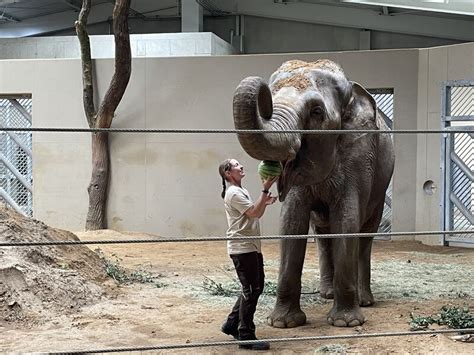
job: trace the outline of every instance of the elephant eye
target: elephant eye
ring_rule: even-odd
[[[312,107],[311,114],[313,116],[320,116],[322,115],[324,111],[323,111],[322,107],[318,106],[317,106],[313,108]]]

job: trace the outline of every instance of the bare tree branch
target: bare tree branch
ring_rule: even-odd
[[[128,17],[131,0],[116,0],[113,12],[113,25],[115,41],[115,71],[108,89],[105,95],[98,112],[98,118],[97,127],[102,128],[109,128],[112,122],[114,113],[124,94],[131,75],[131,54],[128,23]]]
[[[91,51],[89,37],[86,28],[87,20],[91,7],[91,0],[83,0],[82,7],[78,19],[75,23],[76,31],[80,44],[81,57],[82,61],[83,85],[83,101],[84,109],[88,123],[91,128],[95,127],[96,121],[96,113],[93,96],[93,81]]]

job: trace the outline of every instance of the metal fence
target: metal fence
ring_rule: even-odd
[[[442,140],[442,156],[443,184],[444,188],[442,226],[447,230],[473,230],[473,234],[459,235],[445,235],[446,244],[461,243],[474,244],[474,141],[474,133],[457,133],[455,134],[447,134]],[[462,81],[450,81],[443,83],[442,98],[442,128],[470,126],[474,126],[474,80],[464,80]]]
[[[10,132],[0,131],[0,200],[4,200],[8,206],[25,215],[30,217],[33,215],[32,192],[32,132]],[[31,127],[31,122],[32,102],[31,97],[25,96],[12,96],[0,96],[0,125],[3,127]]]
[[[384,120],[388,127],[391,129],[393,128],[393,106],[394,100],[393,89],[369,89],[369,91],[376,101],[379,113]],[[379,232],[391,232],[392,216],[392,179],[386,192],[384,209],[381,223],[379,227]]]

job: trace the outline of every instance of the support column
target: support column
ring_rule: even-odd
[[[202,7],[198,4],[196,0],[181,0],[181,32],[203,32],[203,11]]]
[[[369,30],[362,30],[360,31],[359,40],[359,50],[370,50],[371,48],[371,31]]]

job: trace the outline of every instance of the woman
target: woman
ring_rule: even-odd
[[[261,241],[251,237],[260,235],[259,220],[263,215],[267,206],[274,203],[277,198],[272,196],[269,190],[277,178],[262,181],[263,189],[257,201],[253,202],[247,190],[243,188],[241,183],[245,174],[243,166],[236,159],[227,159],[220,164],[219,173],[222,179],[223,190],[221,196],[224,200],[225,209],[228,223],[227,237],[236,238],[227,241],[228,253],[234,264],[237,274],[242,286],[242,291],[226,321],[221,328],[224,333],[230,335],[239,340],[256,340],[255,327],[253,320],[258,299],[263,290],[264,280],[263,257],[261,251]],[[255,350],[266,350],[270,348],[269,342],[259,342],[253,344],[239,345],[240,348]]]

